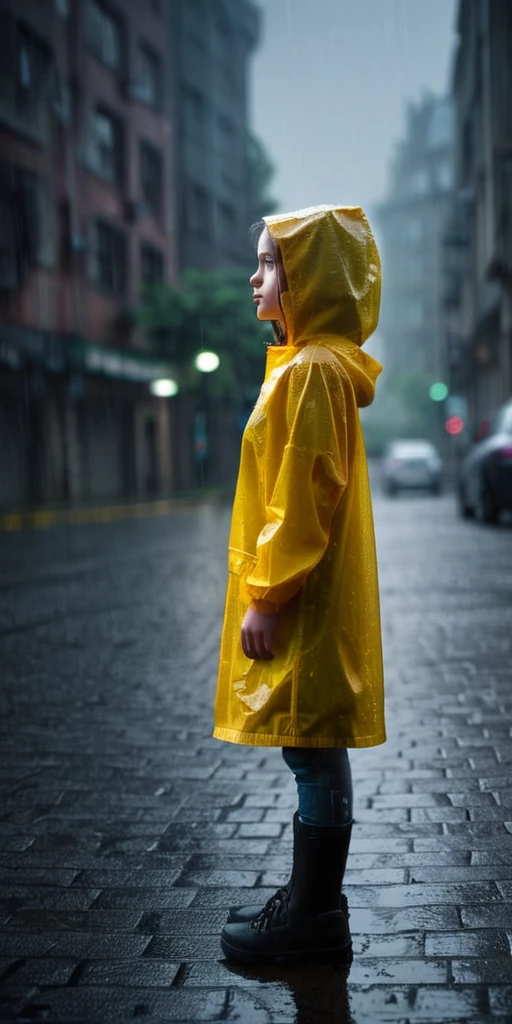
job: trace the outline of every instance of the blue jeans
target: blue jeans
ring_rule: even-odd
[[[284,747],[282,751],[284,760],[295,776],[298,792],[298,806],[299,820],[304,824],[320,827],[342,827],[352,820],[353,800],[352,780],[348,751],[344,748],[300,748]]]

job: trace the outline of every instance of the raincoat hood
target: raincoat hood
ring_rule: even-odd
[[[322,339],[337,355],[351,378],[358,406],[368,406],[374,399],[376,378],[383,368],[374,358],[361,351],[361,347],[377,326],[379,313],[381,288],[381,267],[378,249],[366,216],[361,208],[319,205],[290,213],[266,216],[264,220],[271,236],[279,246],[288,286],[280,297],[286,325],[287,344],[293,347]]]

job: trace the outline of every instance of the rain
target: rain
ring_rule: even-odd
[[[339,1024],[509,1021],[512,1010],[512,585],[512,7],[504,0],[92,0],[0,0],[0,914],[0,1022],[39,1020],[83,1024],[243,1021],[249,1024]]]

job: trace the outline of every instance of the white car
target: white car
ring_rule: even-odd
[[[389,495],[394,495],[403,490],[416,489],[427,489],[433,494],[437,495],[441,492],[443,466],[441,458],[436,448],[430,441],[422,439],[406,439],[390,442],[386,447],[381,464],[381,482],[383,491]]]

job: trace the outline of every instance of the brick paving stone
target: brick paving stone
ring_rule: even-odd
[[[79,873],[76,869],[60,870],[62,869],[54,869],[30,868],[23,865],[19,867],[0,867],[0,885],[4,886],[9,885],[26,885],[33,886],[37,885],[46,886],[70,886]]]
[[[512,903],[493,903],[491,904],[473,905],[461,907],[461,914],[462,922],[466,927],[475,928],[508,928],[512,927]]]
[[[483,998],[480,992],[474,988],[465,988],[451,989],[446,986],[425,985],[412,988],[406,985],[399,986],[395,984],[388,989],[377,987],[370,988],[366,986],[350,987],[350,1003],[351,1011],[358,1024],[366,1015],[368,1020],[405,1024],[408,1020],[417,1024],[424,1022],[431,1024],[464,1024],[478,1014],[482,1007]]]
[[[505,900],[512,901],[512,881],[500,881],[497,882],[497,887]]]
[[[275,822],[246,823],[239,826],[236,834],[238,838],[256,838],[271,837],[280,838],[282,831],[282,824]]]
[[[381,955],[375,958],[363,958],[352,964],[350,972],[350,985],[365,984],[377,985],[402,984],[416,985],[427,984],[446,984],[448,980],[448,964],[446,960],[434,959],[392,958]]]
[[[159,919],[154,929],[155,934],[167,933],[174,935],[183,934],[187,935],[218,934],[227,917],[227,906],[177,909],[170,912],[165,910],[159,915]]]
[[[399,934],[392,933],[376,935],[372,934],[361,934],[353,936],[353,947],[354,957],[400,957],[417,959],[425,954],[425,932],[418,931]]]
[[[463,928],[453,932],[428,933],[425,937],[425,952],[427,956],[472,957],[490,957],[507,955],[510,951],[506,933],[495,929],[483,929],[472,932]]]
[[[228,889],[218,888],[198,889],[192,902],[191,906],[195,908],[202,907],[225,907],[227,912],[227,908],[232,905],[240,905],[257,902],[265,903],[268,898],[274,893],[275,889],[268,887],[255,887],[248,889],[232,888]]]
[[[454,930],[460,924],[458,909],[453,906],[420,906],[402,909],[383,907],[373,910],[366,908],[358,908],[356,904],[358,890],[354,889],[351,894],[350,905],[350,929],[355,934],[376,934],[391,931],[399,932],[424,930],[425,931]]]
[[[155,934],[144,951],[144,957],[168,958],[179,961],[207,960],[216,959],[222,955],[219,939],[220,929],[215,933],[211,934],[203,933],[196,935],[170,934]]]
[[[184,888],[155,889],[121,887],[114,889],[106,889],[102,891],[92,905],[92,909],[110,910],[123,909],[128,903],[132,910],[138,909],[142,912],[148,909],[182,909],[190,906],[196,894],[196,890]]]
[[[512,959],[508,956],[494,956],[490,959],[483,956],[475,960],[452,959],[451,964],[452,977],[455,984],[491,984],[498,983],[502,984],[512,982]],[[512,1003],[509,1008],[512,1009]]]
[[[112,958],[106,963],[95,963],[87,964],[79,979],[79,984],[89,986],[163,987],[167,988],[171,987],[180,969],[180,961],[172,962],[166,959],[159,961],[154,958],[147,961],[143,959],[119,960]]]
[[[184,871],[179,880],[180,885],[199,888],[217,886],[225,888],[232,887],[251,887],[256,885],[262,872],[219,870],[202,871],[200,870]]]
[[[433,866],[414,868],[410,868],[410,881],[415,883],[430,882],[446,883],[451,882],[465,882],[472,883],[480,880],[487,881],[494,880],[501,892],[501,884],[500,879],[512,879],[512,864],[504,865],[493,863],[478,866],[474,862],[469,866],[450,866],[442,864],[437,868]]]
[[[482,903],[486,904],[494,901],[498,903],[502,902],[502,897],[497,886],[494,882],[475,882],[473,883],[452,883],[444,885],[421,884],[405,886],[387,885],[380,887],[357,887],[357,894],[358,905],[376,908],[393,907],[427,907],[431,905],[444,906]]]
[[[150,936],[133,934],[126,932],[113,932],[105,934],[86,931],[82,932],[56,932],[41,936],[47,944],[45,951],[45,956],[66,957],[71,957],[77,960],[88,959],[96,959],[108,960],[112,957],[134,957],[142,955],[150,940]],[[18,937],[27,940],[27,935]],[[4,940],[9,941],[10,936],[6,936]]]
[[[169,867],[164,869],[151,869],[147,867],[126,868],[126,866],[114,868],[100,866],[95,870],[86,869],[75,874],[71,887],[118,888],[125,888],[129,890],[136,887],[153,888],[169,888],[180,875],[188,863],[189,858],[178,855],[176,857],[168,856]]]
[[[0,900],[5,899],[12,910],[26,909],[85,910],[91,906],[100,894],[100,889],[78,889],[44,886],[37,887],[12,885],[10,886],[0,885]]]
[[[499,987],[495,987],[491,985],[489,989],[489,1003],[491,1012],[493,1016],[502,1013],[508,1013],[510,1017],[510,1010],[512,1006],[512,985],[503,985]]]
[[[69,983],[76,969],[76,960],[59,960],[42,957],[28,961],[19,959],[19,966],[9,974],[8,980],[0,980],[2,986],[7,985],[14,988],[36,985],[41,986],[64,986]]]
[[[83,911],[39,910],[21,910],[13,913],[4,925],[6,929],[45,931],[56,930],[69,931],[130,931],[136,927],[141,915],[139,911],[130,911],[126,908],[122,910],[89,910]]]

